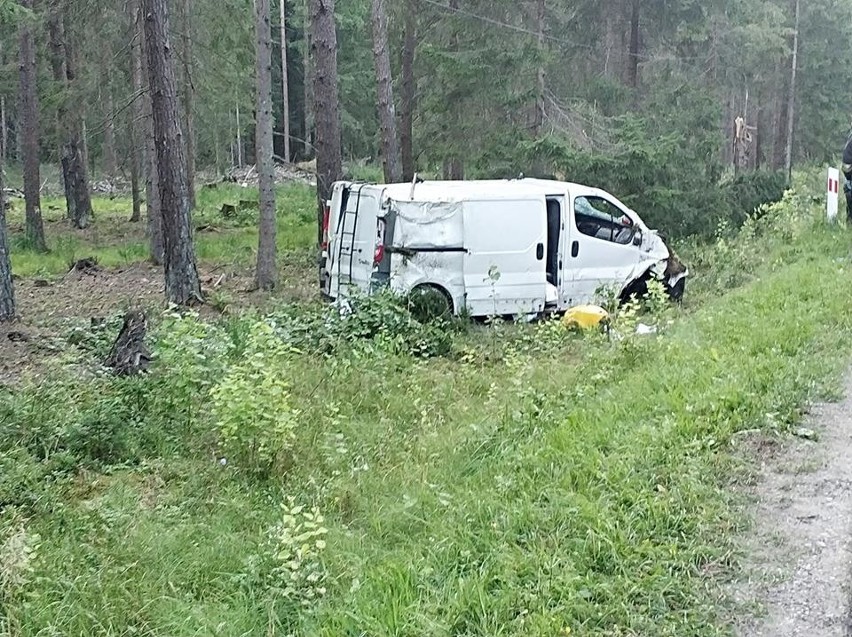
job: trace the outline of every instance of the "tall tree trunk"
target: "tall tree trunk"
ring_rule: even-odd
[[[118,171],[118,166],[116,146],[115,125],[114,113],[115,113],[114,101],[111,84],[111,73],[107,71],[104,78],[107,95],[107,118],[104,129],[104,170],[107,177],[115,177]],[[109,56],[110,60],[111,65],[111,56]]]
[[[0,161],[5,161],[8,157],[8,132],[6,116],[6,105],[5,96],[0,95],[0,146],[3,150],[3,154],[0,158]]]
[[[785,158],[785,167],[788,183],[792,180],[792,175],[794,134],[795,126],[795,108],[797,85],[797,75],[799,44],[800,10],[800,0],[794,0],[794,13],[795,17],[794,24],[792,56],[788,98],[787,99],[787,124]]]
[[[141,182],[144,176],[144,164],[142,146],[144,135],[141,131],[144,119],[144,102],[141,60],[141,35],[137,26],[138,9],[136,1],[131,1],[129,5],[130,11],[130,54],[131,76],[133,92],[133,104],[128,116],[128,129],[130,140],[129,149],[131,173],[132,214],[131,222],[141,221]]]
[[[418,38],[417,32],[419,5],[418,0],[407,0],[405,12],[405,31],[401,62],[402,86],[400,121],[400,136],[402,171],[402,179],[407,182],[412,181],[415,173],[415,161],[413,147],[413,125],[416,100],[416,81],[414,68]]]
[[[149,85],[151,89],[154,132],[156,145],[160,200],[162,213],[164,244],[165,288],[167,300],[181,306],[203,301],[196,264],[193,242],[185,144],[181,130],[173,51],[169,39],[168,0],[143,0]]]
[[[20,60],[19,64],[20,78],[18,120],[21,133],[21,144],[24,166],[23,180],[26,205],[26,238],[32,248],[41,252],[47,251],[40,206],[39,123],[39,109],[36,84],[37,76],[35,45],[31,28],[27,20],[23,20],[19,31],[20,49]],[[20,0],[22,8],[32,9],[34,0]]]
[[[144,17],[141,0],[137,0],[135,20],[136,32],[136,71],[140,86],[139,90],[143,92],[141,104],[142,114],[142,130],[144,163],[146,176],[146,205],[147,231],[149,242],[149,259],[156,265],[162,265],[164,261],[164,246],[162,212],[159,190],[159,172],[153,120],[153,108],[148,69],[146,37],[144,27]]]
[[[464,180],[464,163],[457,153],[457,143],[454,139],[460,134],[459,127],[459,115],[457,109],[453,107],[450,111],[448,119],[447,132],[449,136],[448,144],[451,148],[450,154],[445,158],[444,163],[443,176],[445,180]],[[452,28],[452,34],[450,40],[450,49],[453,53],[457,53],[459,49],[459,39],[458,28],[455,22],[459,9],[459,4],[458,0],[449,0],[449,7],[454,18],[454,22]]]
[[[196,204],[195,179],[195,137],[194,114],[194,96],[193,73],[194,66],[192,32],[192,9],[191,0],[183,0],[183,27],[182,34],[183,56],[183,96],[184,118],[184,134],[186,149],[187,175],[190,201],[190,205],[193,210]]]
[[[639,83],[640,48],[641,44],[640,23],[640,4],[641,0],[633,0],[631,11],[630,34],[628,74],[628,85],[634,89],[638,89]]]
[[[237,167],[242,168],[244,164],[241,125],[239,102],[236,103],[236,138],[237,160]]]
[[[395,108],[388,39],[388,26],[384,0],[372,0],[371,14],[373,41],[373,51],[378,97],[378,113],[381,133],[384,174],[386,183],[398,183],[402,178],[402,170],[397,133]]]
[[[71,181],[71,191],[74,200],[72,220],[72,225],[78,229],[84,229],[88,227],[92,216],[92,206],[89,188],[85,124],[82,109],[74,112],[70,109],[65,109],[69,119],[69,141],[67,146],[69,163],[68,176]],[[76,52],[69,40],[69,29],[66,22],[65,28],[66,40],[65,44],[66,60],[66,73],[69,87],[73,87],[76,79]]]
[[[545,56],[546,0],[536,0],[537,34],[537,43],[539,59],[537,73],[537,79],[535,113],[533,132],[535,138],[540,137],[542,128],[544,123],[545,113],[546,72],[545,63]]]
[[[0,323],[14,320],[16,311],[8,240],[5,210],[6,205],[4,189],[4,161],[6,154],[6,141],[5,134],[0,137]],[[0,101],[0,122],[5,123],[5,104]]]
[[[292,159],[291,154],[290,108],[289,89],[288,50],[288,40],[286,32],[286,0],[279,0],[280,14],[280,30],[281,52],[282,84],[282,117],[284,141],[284,160],[289,163]]]
[[[789,109],[787,102],[789,95],[789,87],[790,75],[786,72],[789,67],[789,59],[783,59],[777,64],[775,76],[777,80],[774,101],[773,129],[772,166],[774,170],[780,171],[784,169],[786,149],[785,145],[787,129],[787,117]]]
[[[335,0],[311,0],[312,43],[314,110],[316,129],[315,145],[317,157],[317,189],[318,203],[317,232],[318,246],[322,241],[322,222],[325,203],[330,197],[333,183],[342,178],[342,160],[337,55],[337,41],[335,19]]]
[[[622,66],[620,63],[619,38],[618,33],[621,26],[620,18],[622,9],[620,6],[614,6],[619,0],[610,0],[610,2],[601,5],[604,11],[605,29],[605,41],[604,64],[603,71],[608,77],[621,79]]]
[[[304,94],[303,98],[304,110],[304,158],[314,157],[314,136],[315,122],[314,113],[313,72],[311,61],[311,52],[313,48],[311,41],[312,36],[311,7],[312,0],[304,0],[305,16],[305,22],[303,27],[304,37],[303,60],[303,86]]]
[[[71,43],[71,32],[67,22],[66,7],[56,1],[51,8],[49,23],[50,42],[53,73],[61,92],[60,104],[57,109],[58,133],[62,141],[61,160],[68,217],[75,228],[83,229],[89,226],[92,212],[83,135],[83,115],[80,109],[70,108],[68,104],[76,77],[75,52]]]
[[[58,85],[60,96],[56,110],[56,130],[57,142],[61,140],[60,149],[60,163],[63,187],[66,201],[66,216],[70,221],[75,217],[75,200],[72,189],[72,180],[69,175],[70,166],[69,161],[70,154],[67,147],[68,142],[66,105],[68,88],[66,65],[66,57],[61,7],[55,2],[51,9],[48,24],[51,64],[54,80]]]
[[[256,161],[259,180],[260,211],[259,218],[259,237],[256,273],[256,283],[259,288],[265,290],[273,290],[277,282],[276,255],[276,208],[274,184],[274,151],[272,97],[272,42],[270,18],[270,0],[255,0],[257,45],[256,74],[257,92],[256,151]]]

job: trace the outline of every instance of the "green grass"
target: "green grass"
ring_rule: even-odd
[[[675,323],[658,338],[575,338],[549,326],[478,327],[456,337],[453,356],[422,360],[396,351],[390,327],[373,340],[326,357],[304,345],[276,369],[290,384],[290,404],[299,411],[294,452],[272,476],[258,478],[233,462],[220,466],[215,423],[206,416],[207,391],[240,356],[254,317],[233,317],[215,328],[181,322],[160,345],[161,368],[139,381],[91,380],[80,384],[78,372],[56,371],[53,386],[20,391],[0,405],[0,499],[12,503],[0,516],[0,534],[38,546],[28,569],[18,567],[15,582],[0,588],[0,634],[39,634],[481,636],[632,635],[729,635],[732,610],[719,591],[739,560],[736,537],[748,524],[736,483],[749,475],[750,462],[729,444],[735,431],[789,428],[809,400],[834,394],[852,342],[850,236],[813,221],[818,212],[805,196],[789,198],[764,220],[738,237],[722,236],[714,246],[693,246],[696,301],[671,315]],[[287,519],[280,506],[290,497],[323,513],[328,531],[321,554],[326,595],[303,606],[285,598],[276,556],[288,543],[270,540],[269,529]],[[93,440],[119,444],[118,460],[97,461]],[[65,427],[76,447],[46,444]],[[299,309],[292,323],[279,316],[276,323],[287,333],[299,327]],[[67,408],[57,413],[47,410],[51,398]]]
[[[81,258],[94,256],[103,267],[118,268],[145,261],[149,256],[144,223],[129,223],[132,205],[129,198],[94,197],[95,220],[92,227],[82,232],[75,232],[64,222],[64,200],[57,198],[44,198],[42,205],[50,253],[42,255],[27,248],[23,237],[23,201],[15,200],[8,218],[12,230],[11,243],[13,272],[23,277],[60,275],[67,271],[70,263]],[[257,240],[256,221],[257,211],[247,208],[239,211],[237,219],[229,220],[222,217],[220,210],[224,202],[239,206],[240,201],[257,201],[257,190],[233,185],[223,185],[213,189],[199,189],[197,207],[193,219],[195,227],[201,229],[196,235],[196,253],[202,265],[215,266],[252,267],[256,258]],[[307,252],[316,242],[316,200],[312,190],[305,186],[294,185],[277,188],[278,223],[277,228],[277,243],[280,252]]]

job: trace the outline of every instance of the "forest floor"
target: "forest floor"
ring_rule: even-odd
[[[849,502],[847,403],[823,405],[849,392],[842,382],[852,348],[850,236],[822,223],[809,186],[780,203],[744,230],[680,250],[693,271],[684,308],[645,308],[641,317],[619,314],[615,326],[624,339],[569,335],[558,324],[453,326],[441,331],[418,325],[395,304],[379,298],[351,323],[332,318],[316,301],[312,259],[314,197],[307,187],[279,189],[280,292],[270,296],[249,292],[256,239],[252,209],[245,203],[236,218],[221,218],[221,204],[251,200],[252,192],[228,186],[200,192],[196,219],[199,261],[208,302],[197,317],[177,318],[165,312],[160,271],[146,263],[144,230],[130,218],[126,198],[96,200],[96,226],[79,234],[66,229],[58,201],[45,201],[50,254],[37,255],[22,245],[20,204],[10,214],[21,321],[0,334],[0,635],[85,634],[198,634],[575,636],[718,635],[837,635],[843,619]],[[150,309],[155,367],[144,379],[114,379],[100,368],[126,308]],[[633,336],[636,319],[659,326],[657,337]],[[68,273],[71,262],[95,256],[98,270]],[[316,540],[296,558],[291,540],[307,531]],[[270,326],[288,347],[274,355],[264,339]],[[838,619],[829,630],[812,617],[831,613]],[[272,466],[258,453],[279,448]]]

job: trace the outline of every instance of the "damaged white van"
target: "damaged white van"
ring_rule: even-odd
[[[674,300],[682,297],[688,272],[654,231],[649,230],[636,213],[606,192],[577,184],[533,179],[497,181],[420,182],[384,185],[337,182],[325,214],[322,277],[323,294],[332,300],[367,294],[385,285],[402,294],[420,291],[438,292],[450,313],[465,313],[474,317],[536,314],[563,311],[580,304],[595,302],[603,289],[610,289],[627,299],[632,293],[642,293],[650,276],[660,279]]]

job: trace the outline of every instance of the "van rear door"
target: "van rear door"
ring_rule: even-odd
[[[337,218],[333,219],[332,240],[329,246],[331,296],[335,298],[339,296],[347,296],[352,292],[366,294],[370,292],[372,276],[374,269],[374,259],[381,192],[381,188],[363,185],[352,185],[342,196]]]
[[[473,316],[529,314],[544,311],[546,295],[547,218],[545,197],[532,197],[521,199],[508,199],[464,202],[464,233],[465,241],[464,276],[467,310]]]

